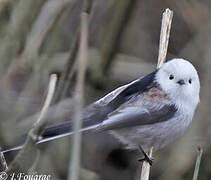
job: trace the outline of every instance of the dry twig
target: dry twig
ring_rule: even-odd
[[[167,52],[169,39],[170,33],[171,24],[173,15],[173,11],[169,10],[171,9],[166,9],[164,13],[163,13],[161,29],[160,37],[159,52],[158,59],[157,68],[160,68],[164,63],[166,59]],[[147,180],[149,179],[150,169],[150,164],[148,162],[144,161],[142,167],[141,176],[141,180]],[[149,156],[150,156],[151,158],[152,154],[153,147],[150,148]]]
[[[53,97],[55,90],[57,80],[57,76],[56,74],[52,74],[50,78],[50,79],[47,96],[45,100],[45,102],[40,113],[40,115],[37,120],[33,127],[29,132],[25,143],[23,146],[23,147],[9,167],[8,171],[10,172],[14,172],[16,171],[20,172],[24,172],[28,170],[33,164],[33,163],[36,159],[37,151],[36,141],[40,139],[40,136],[44,128],[46,123],[46,119],[45,117]],[[33,153],[33,157],[32,155]]]
[[[79,177],[80,166],[81,138],[81,134],[79,131],[81,127],[82,123],[81,116],[81,110],[83,106],[83,93],[85,77],[87,63],[88,51],[88,27],[89,15],[86,10],[87,10],[86,7],[91,7],[92,0],[87,0],[84,5],[85,5],[81,15],[81,25],[79,53],[78,62],[78,66],[77,79],[75,91],[75,103],[76,103],[74,111],[74,132],[75,132],[73,136],[73,147],[72,151],[71,158],[69,173],[69,179],[72,180],[77,180]]]
[[[167,53],[168,45],[170,34],[171,24],[173,16],[173,11],[169,10],[171,9],[166,9],[164,13],[163,13],[161,29],[160,38],[159,48],[159,52],[158,59],[157,68],[160,68],[164,62],[165,62]]]
[[[145,161],[144,160],[142,167],[140,180],[148,180],[149,179],[150,167],[149,163]],[[152,157],[153,147],[151,147],[149,152],[149,156]]]

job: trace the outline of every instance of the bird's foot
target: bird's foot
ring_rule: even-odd
[[[139,161],[143,162],[141,161],[146,161],[152,166],[154,159],[155,158],[150,157],[143,149],[139,144],[139,150],[144,156],[144,158],[141,158],[137,160]]]

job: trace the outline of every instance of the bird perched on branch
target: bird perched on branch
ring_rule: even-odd
[[[174,59],[167,62],[160,68],[142,78],[136,80],[113,91],[104,97],[85,108],[82,113],[83,123],[81,131],[84,132],[96,133],[104,131],[108,131],[124,144],[126,148],[131,149],[137,148],[140,146],[145,150],[149,150],[150,146],[155,150],[161,149],[181,136],[189,126],[193,118],[195,110],[199,102],[200,84],[198,75],[196,70],[192,64],[186,60],[182,59]],[[72,122],[64,122],[46,128],[42,134],[42,139],[36,143],[38,144],[73,134],[72,129]],[[149,161],[151,160],[145,154],[145,158]],[[21,146],[12,149],[20,149]]]

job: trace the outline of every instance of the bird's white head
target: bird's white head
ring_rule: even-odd
[[[200,83],[198,75],[196,70],[192,64],[186,60],[182,59],[172,59],[164,64],[157,72],[155,78],[156,81],[160,86],[176,104],[178,106],[182,106],[186,105],[192,108],[193,108],[194,111],[199,102]]]

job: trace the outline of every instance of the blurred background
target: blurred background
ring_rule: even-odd
[[[162,14],[166,8],[170,8],[174,13],[168,51],[167,59],[178,57],[184,58],[192,62],[199,73],[201,84],[201,101],[192,124],[185,136],[164,150],[153,153],[155,160],[150,173],[150,179],[169,180],[192,179],[198,145],[204,149],[199,175],[200,180],[211,179],[211,93],[211,1],[207,0],[200,1],[196,0],[126,0],[122,1],[116,0],[93,0],[90,12],[89,27],[89,53],[85,89],[85,105],[89,104],[116,88],[153,71],[156,67],[157,61]],[[28,132],[36,118],[42,106],[42,100],[46,93],[50,74],[54,72],[60,74],[57,90],[48,116],[49,124],[70,120],[74,104],[72,100],[74,93],[75,76],[80,26],[80,15],[82,11],[83,0],[0,0],[0,129],[0,145],[3,150],[13,144],[20,135]],[[128,152],[121,149],[121,145],[108,134],[104,133],[96,135],[84,136],[82,145],[81,170],[81,179],[92,179],[107,180],[120,179],[124,180],[139,179],[141,166],[137,160],[139,152]],[[71,142],[71,138],[64,138],[40,146],[39,158],[34,169],[38,174],[51,174],[52,179],[67,180]],[[6,159],[9,164],[17,154],[6,154]]]

